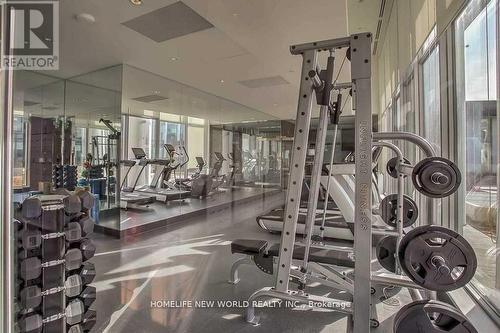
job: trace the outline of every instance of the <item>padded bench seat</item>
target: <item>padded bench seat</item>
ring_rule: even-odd
[[[260,240],[238,239],[231,242],[231,251],[233,254],[238,253],[250,255],[252,256],[262,254],[271,257],[279,257],[280,244],[274,244],[269,247],[267,241]],[[313,247],[311,247],[308,261],[330,265],[334,265],[352,268],[354,267],[354,262],[346,257],[346,254],[338,251]],[[303,260],[305,252],[305,246],[299,245],[295,245],[293,253],[293,258],[297,260]]]
[[[231,242],[231,251],[234,255],[234,253],[239,253],[251,255],[258,254],[264,252],[268,244],[267,241],[260,240],[238,239]]]
[[[346,267],[354,268],[354,262],[350,260],[345,260],[345,254],[334,250],[323,249],[314,247],[310,247],[309,261],[319,263],[330,265],[334,265]],[[299,245],[295,245],[293,253],[293,259],[298,260],[303,260],[305,252],[305,246]],[[279,256],[280,244],[273,244],[268,250],[268,255],[275,257]]]

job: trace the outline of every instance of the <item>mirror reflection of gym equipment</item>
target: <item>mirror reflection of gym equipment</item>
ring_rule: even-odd
[[[1,4],[2,67],[0,77],[2,103],[0,165],[1,260],[0,267],[1,333],[170,332],[240,332],[459,333],[496,332],[500,329],[499,160],[498,115],[500,47],[500,0],[240,1],[202,1],[107,0],[103,1],[9,1]],[[23,51],[29,50],[40,68],[25,67]],[[41,66],[42,61],[54,60],[55,68]]]

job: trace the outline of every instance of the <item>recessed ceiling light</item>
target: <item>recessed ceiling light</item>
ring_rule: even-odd
[[[154,93],[155,94],[160,94],[160,91],[155,90]]]
[[[233,17],[238,17],[239,15],[239,13],[233,13],[233,15],[232,13]]]
[[[176,61],[180,59],[177,57],[171,57],[170,60],[172,61]]]
[[[225,82],[222,78],[220,81],[220,83],[224,83]]]
[[[130,2],[134,5],[142,5],[143,1],[142,3],[142,0],[130,0]]]

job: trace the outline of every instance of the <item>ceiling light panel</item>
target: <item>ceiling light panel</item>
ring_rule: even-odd
[[[286,85],[290,83],[283,78],[284,77],[278,76],[270,76],[272,77],[267,77],[248,80],[239,81],[239,83],[249,88],[256,88],[269,87],[271,86]]]
[[[141,102],[148,103],[160,101],[168,99],[169,98],[156,94],[152,94],[154,95],[149,95],[133,98],[131,99],[133,100]]]
[[[158,9],[130,20],[121,24],[157,42],[162,42],[207,29],[213,28],[213,25],[189,7],[182,2],[178,1],[170,5]]]

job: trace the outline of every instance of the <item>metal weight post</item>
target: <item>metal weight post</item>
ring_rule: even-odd
[[[300,201],[306,156],[309,130],[311,120],[314,85],[320,83],[315,80],[316,76],[310,77],[309,74],[317,69],[318,56],[318,51],[349,47],[352,37],[328,40],[291,46],[290,50],[293,55],[302,55],[303,60],[302,66],[299,96],[295,128],[294,141],[292,153],[290,177],[286,199],[284,221],[284,228],[281,239],[278,270],[275,289],[281,292],[288,293],[289,289],[288,287],[294,247],[300,205]],[[315,191],[312,187],[309,191],[313,192]]]
[[[318,56],[316,48],[302,51],[302,55],[303,59],[301,77],[301,81],[298,104],[291,164],[290,177],[286,199],[286,205],[284,219],[284,229],[281,237],[279,261],[276,285],[275,289],[280,292],[286,293],[289,289],[290,268],[292,263],[292,259],[299,212],[302,184],[304,177],[304,167],[306,158],[309,130],[311,118],[314,88],[310,81],[309,72],[316,69],[317,65]],[[292,55],[294,48],[292,45]]]
[[[354,302],[353,327],[353,333],[365,333],[370,331],[371,305],[369,301],[371,294],[371,268],[372,234],[372,143],[373,137],[371,94],[371,34],[367,33],[351,36],[351,75],[353,83],[353,107],[355,111],[355,205],[354,243],[355,257],[353,304]]]
[[[314,89],[320,82],[308,75],[312,71],[316,71],[317,65],[317,52],[323,50],[331,50],[336,48],[351,47],[352,76],[353,90],[356,113],[356,168],[355,253],[356,260],[355,267],[354,294],[354,332],[368,332],[370,328],[370,304],[369,300],[371,295],[370,283],[371,271],[371,224],[372,214],[371,210],[372,134],[371,91],[371,34],[366,33],[352,36],[348,38],[296,45],[291,47],[291,54],[301,54],[303,58],[300,93],[298,105],[290,178],[287,194],[284,221],[284,228],[281,239],[277,278],[274,291],[287,295],[293,293],[288,289],[294,248],[302,183],[304,175],[307,142],[312,110],[312,101]],[[312,181],[311,193],[317,193],[319,189],[319,183]],[[326,106],[320,118],[320,127],[327,119]],[[308,215],[315,214],[315,209],[310,211],[317,201],[308,203]],[[319,129],[318,133],[324,145],[324,134]],[[306,241],[310,246],[310,231],[307,236]],[[322,155],[324,151],[319,151],[318,155]]]
[[[329,112],[331,95],[331,91],[333,87],[334,61],[334,51],[330,49],[330,55],[328,58],[327,68],[324,76],[324,80],[320,80],[319,76],[316,70],[309,72],[309,78],[317,78],[313,84],[316,90],[317,102],[321,105],[320,110],[319,124],[316,133],[315,153],[312,171],[311,184],[309,192],[307,211],[304,236],[305,249],[302,267],[302,272],[306,274],[309,259],[309,255],[311,247],[311,240],[313,229],[315,222],[320,188],[323,162],[328,125]],[[300,289],[306,286],[301,284]]]

